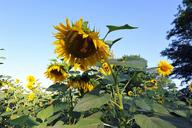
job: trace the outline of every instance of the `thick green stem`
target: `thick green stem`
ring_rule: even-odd
[[[134,74],[130,80],[128,80],[128,81],[125,85],[122,91],[121,92],[123,95],[123,91],[124,92],[126,88],[132,80],[136,75],[138,73],[134,73]]]
[[[113,79],[114,79],[115,89],[116,92],[118,97],[118,100],[116,100],[116,96],[117,95],[113,94],[115,97],[114,96],[115,102],[119,105],[119,109],[122,110],[123,110],[123,98],[122,100],[123,97],[121,92],[120,91],[119,86],[116,75],[114,73],[109,63],[108,64],[110,68]],[[114,93],[113,91],[112,93]]]
[[[71,106],[71,109],[73,109],[73,100],[72,91],[70,87],[69,94]]]

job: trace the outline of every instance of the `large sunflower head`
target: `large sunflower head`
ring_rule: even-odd
[[[57,26],[54,27],[59,31],[57,32],[55,36],[57,39],[54,43],[56,47],[55,49],[55,53],[57,54],[59,58],[63,58],[65,62],[78,68],[82,70],[87,70],[90,66],[94,66],[97,62],[102,60],[102,59],[106,60],[110,55],[109,47],[100,39],[99,40],[98,32],[93,31],[88,28],[87,23],[88,22],[83,22],[83,18],[71,25],[68,19],[66,19],[66,25],[65,25],[61,23]]]
[[[162,75],[165,76],[166,76],[172,73],[173,67],[173,66],[166,61],[160,61],[157,68],[157,72]]]
[[[46,72],[44,73],[46,77],[55,82],[60,82],[66,79],[68,75],[68,74],[65,70],[64,66],[60,64],[53,64],[48,67]]]

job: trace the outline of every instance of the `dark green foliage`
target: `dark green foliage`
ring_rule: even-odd
[[[0,56],[0,60],[5,59],[5,57]],[[0,50],[5,50],[1,48]],[[3,64],[1,61],[0,64]]]
[[[185,82],[192,80],[192,36],[192,1],[190,0],[183,0],[183,6],[179,6],[178,9],[178,13],[179,14],[175,15],[175,18],[172,24],[174,25],[172,29],[168,32],[167,39],[171,39],[172,37],[172,43],[168,45],[170,46],[163,51],[160,53],[164,56],[166,56],[173,61],[172,65],[175,67],[173,73],[174,77],[181,79],[184,79]]]

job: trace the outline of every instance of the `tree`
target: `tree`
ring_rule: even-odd
[[[192,0],[183,0],[182,7],[181,4],[178,8],[178,12],[175,16],[175,18],[171,25],[175,25],[174,26],[169,32],[168,30],[167,40],[172,39],[172,41],[169,45],[169,47],[162,51],[161,54],[164,56],[166,56],[173,61],[172,65],[175,67],[172,75],[174,78],[178,78],[183,80],[183,82],[187,82],[192,80]]]
[[[0,60],[3,59],[5,59],[5,57],[0,56]],[[1,48],[0,51],[3,50],[5,50]],[[3,64],[1,61],[0,64]]]

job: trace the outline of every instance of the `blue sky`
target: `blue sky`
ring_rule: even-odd
[[[85,20],[89,21],[91,27],[95,27],[100,32],[100,36],[103,37],[107,31],[106,25],[110,24],[113,25],[121,25],[128,24],[139,27],[138,29],[126,31],[118,31],[109,35],[107,39],[115,39],[119,37],[124,37],[119,43],[114,45],[112,49],[116,57],[119,57],[125,54],[129,55],[132,54],[136,54],[148,60],[148,66],[156,66],[156,65],[160,59],[167,59],[160,56],[160,51],[166,48],[171,41],[166,40],[166,33],[172,26],[170,25],[174,18],[174,16],[177,12],[177,6],[183,1],[179,0],[161,0],[157,1],[153,0],[104,0],[77,0],[75,1],[65,0],[13,0],[0,0],[0,48],[4,48],[6,50],[0,53],[7,58],[4,62],[6,64],[0,66],[0,70],[1,74],[8,75],[21,79],[24,83],[26,76],[30,74],[35,75],[46,87],[50,81],[44,77],[43,73],[50,61],[49,60],[56,57],[52,43],[55,39],[53,36],[54,31],[53,25],[56,25],[61,22],[64,22],[67,16],[72,21],[78,20],[81,16]]]

